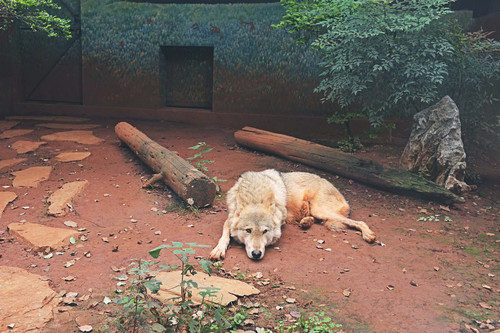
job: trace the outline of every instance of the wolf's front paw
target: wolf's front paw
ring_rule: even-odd
[[[225,256],[225,248],[222,249],[218,246],[211,251],[209,258],[212,261],[217,261],[223,259]]]

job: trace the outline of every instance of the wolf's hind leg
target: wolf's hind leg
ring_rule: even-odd
[[[370,243],[374,241],[376,237],[375,233],[371,230],[365,222],[353,220],[349,218],[344,217],[340,215],[333,217],[333,219],[329,219],[325,220],[325,225],[331,230],[339,231],[334,228],[339,228],[339,224],[343,229],[345,226],[356,229],[362,232],[362,236],[364,240]]]
[[[364,240],[370,243],[374,241],[376,237],[374,232],[370,229],[366,223],[362,221],[358,221],[348,218],[328,209],[328,208],[325,209],[321,207],[312,207],[311,212],[314,217],[318,219],[322,220],[327,228],[333,231],[341,231],[347,227],[353,228],[361,231]]]
[[[315,218],[311,216],[308,216],[301,219],[298,224],[301,229],[307,229],[311,227],[315,222]]]
[[[341,232],[345,230],[346,228],[345,224],[344,223],[333,220],[326,220],[325,219],[324,224],[329,230],[337,232]]]

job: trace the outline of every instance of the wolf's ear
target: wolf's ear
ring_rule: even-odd
[[[265,205],[270,207],[274,206],[275,202],[275,198],[273,193],[272,192],[270,193],[262,199],[261,203]]]

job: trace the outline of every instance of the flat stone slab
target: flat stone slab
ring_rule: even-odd
[[[16,177],[13,181],[13,186],[17,188],[20,187],[38,187],[39,183],[49,178],[52,171],[52,167],[48,166],[40,166],[36,167],[33,167],[23,170],[10,173]]]
[[[10,129],[18,125],[20,123],[17,121],[12,121],[0,120],[0,132],[2,132],[6,130]]]
[[[236,301],[238,297],[253,295],[261,293],[258,289],[242,281],[223,278],[215,276],[210,276],[202,272],[198,272],[195,275],[186,277],[184,279],[192,280],[198,284],[198,288],[192,288],[192,301],[196,304],[201,304],[202,298],[199,294],[203,287],[213,287],[220,288],[214,298],[205,298],[205,300],[225,306],[232,302]],[[180,288],[179,283],[181,280],[181,271],[174,271],[172,272],[162,272],[156,275],[156,279],[162,282],[160,290],[157,294],[151,295],[154,297],[165,303],[172,303],[171,299],[180,297]]]
[[[102,125],[96,124],[84,124],[64,123],[39,123],[41,124],[37,124],[34,126],[55,129],[59,129],[78,130],[88,130],[100,127]]]
[[[54,216],[62,216],[66,215],[69,211],[72,203],[77,196],[79,194],[85,189],[89,182],[85,180],[86,181],[78,181],[64,184],[61,188],[54,192],[47,200],[50,204],[48,210],[48,214]]]
[[[7,167],[23,162],[27,160],[26,158],[14,158],[16,159],[0,160],[0,170]]]
[[[54,158],[58,161],[63,162],[65,162],[80,161],[90,156],[92,154],[89,152],[64,152],[59,154]]]
[[[17,194],[13,192],[0,192],[0,219],[2,215],[5,208],[8,204],[9,203],[13,201],[17,198]]]
[[[42,145],[48,144],[46,143],[48,142],[40,141],[37,142],[24,140],[19,140],[12,144],[11,147],[13,149],[19,154],[35,151],[37,149]]]
[[[97,144],[103,142],[104,140],[93,135],[93,131],[78,130],[74,130],[76,131],[72,131],[58,132],[53,134],[47,135],[41,137],[42,140],[51,141],[71,141],[83,144]]]
[[[11,130],[6,130],[1,133],[0,135],[0,139],[7,139],[11,138],[28,134],[34,131],[31,129],[9,129]]]
[[[28,243],[30,247],[32,247],[35,252],[44,251],[48,249],[55,251],[62,250],[64,246],[70,245],[70,238],[74,236],[75,240],[79,235],[78,231],[62,228],[50,227],[34,223],[12,223],[7,226],[10,234],[22,241]]]
[[[56,122],[83,122],[91,120],[88,118],[75,117],[67,116],[9,116],[5,119],[12,120],[21,120],[19,121],[26,120],[43,121]]]
[[[21,268],[4,266],[0,266],[0,332],[41,332],[45,326],[53,317],[53,311],[58,302],[57,293],[49,287],[49,282],[40,275],[32,274]],[[8,329],[8,325],[13,325],[12,329]]]

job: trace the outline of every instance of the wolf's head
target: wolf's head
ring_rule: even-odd
[[[244,244],[246,249],[247,255],[250,259],[258,260],[262,259],[264,255],[266,246],[270,245],[277,241],[281,236],[281,222],[283,218],[282,214],[276,207],[274,195],[271,193],[256,204],[245,205],[241,205],[236,214],[236,218],[231,231],[231,236],[236,240]]]

